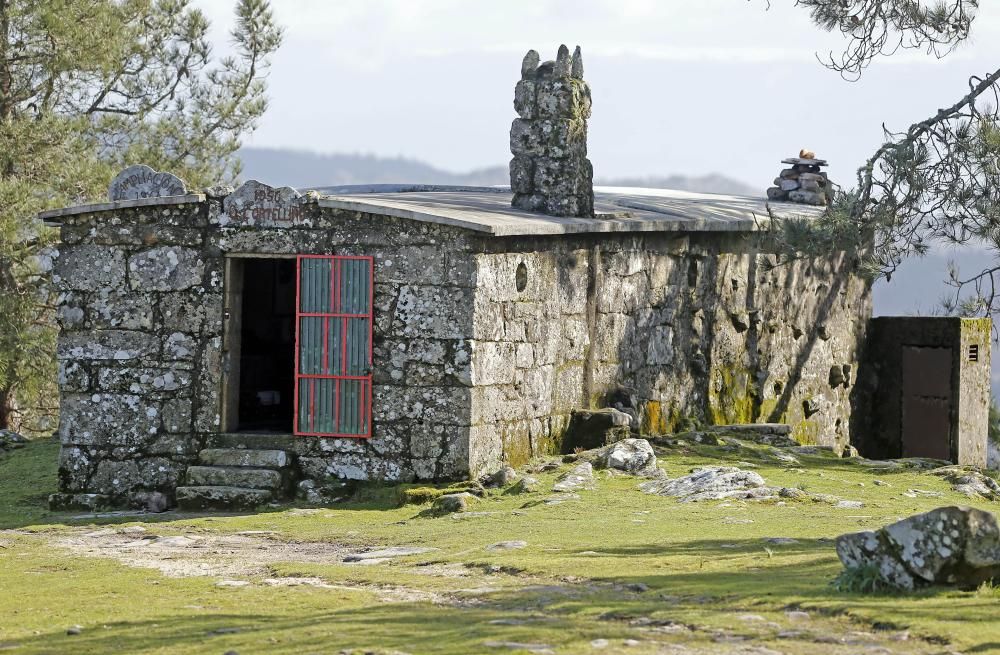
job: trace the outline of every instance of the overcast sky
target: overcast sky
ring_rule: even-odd
[[[286,29],[285,42],[273,62],[270,78],[271,108],[248,144],[306,149],[321,152],[357,152],[417,158],[453,171],[506,163],[514,86],[524,53],[532,47],[551,60],[560,42],[583,47],[585,75],[593,91],[594,110],[590,125],[590,154],[597,177],[723,173],[764,189],[780,168],[779,160],[807,146],[831,161],[831,176],[849,184],[858,165],[881,143],[881,124],[902,130],[962,96],[970,74],[986,74],[1000,64],[1000,2],[984,2],[970,41],[942,62],[913,50],[875,63],[860,82],[848,83],[816,62],[815,54],[841,46],[840,37],[818,31],[789,0],[742,0],[271,0],[277,19]],[[225,42],[234,0],[194,0],[213,21],[216,43]]]

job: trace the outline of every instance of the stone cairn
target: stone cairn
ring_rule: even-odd
[[[510,176],[513,195],[512,206],[519,209],[557,216],[594,217],[593,168],[587,157],[587,120],[591,114],[591,92],[583,77],[582,52],[578,46],[571,57],[567,46],[561,45],[556,60],[539,64],[539,54],[531,49],[524,58],[521,69],[521,80],[516,84],[514,106],[519,117],[513,121],[510,136],[510,146],[513,157],[510,163]]]
[[[782,160],[783,164],[790,164],[791,168],[783,169],[774,181],[775,186],[767,189],[767,199],[775,201],[788,201],[803,204],[822,206],[829,204],[833,196],[833,186],[825,172],[821,172],[821,167],[827,165],[827,161],[816,158],[814,152],[804,149],[800,151],[799,156]]]

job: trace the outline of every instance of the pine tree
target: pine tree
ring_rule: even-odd
[[[861,266],[873,279],[891,277],[905,258],[926,253],[935,242],[984,247],[1000,255],[1000,68],[969,79],[969,93],[901,132],[884,128],[884,142],[858,170],[855,186],[840,193],[821,222],[790,219],[774,220],[774,232],[791,257],[809,256],[840,249],[856,252]],[[827,55],[824,64],[848,79],[855,79],[879,57],[890,56],[902,49],[922,49],[937,57],[947,56],[969,38],[979,6],[978,0],[940,0],[928,3],[911,0],[797,0],[796,4],[809,10],[814,23],[823,30],[840,32],[847,40],[843,53]],[[1000,311],[1000,265],[964,276],[954,267],[949,282],[956,290],[946,309],[965,315],[989,316]]]
[[[237,23],[231,34],[235,54],[219,59],[213,59],[206,17],[185,0],[0,0],[0,430],[20,426],[33,407],[51,405],[55,364],[53,298],[46,280],[46,251],[54,236],[33,218],[41,209],[102,199],[113,175],[127,164],[142,163],[177,174],[194,187],[233,180],[240,170],[235,156],[241,137],[253,129],[267,106],[265,81],[270,55],[279,47],[282,35],[266,0],[238,0],[235,8]]]

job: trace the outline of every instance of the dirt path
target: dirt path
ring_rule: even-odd
[[[272,566],[281,563],[317,563],[321,564],[348,563],[357,566],[375,565],[402,558],[431,552],[435,549],[403,547],[366,552],[329,542],[292,542],[273,538],[270,531],[254,531],[232,534],[190,533],[176,535],[159,535],[138,525],[120,529],[106,528],[94,531],[63,534],[50,540],[51,544],[68,550],[74,555],[115,559],[127,566],[154,569],[169,577],[215,577],[219,586],[241,587],[253,585],[276,586],[310,586],[322,588],[371,592],[383,602],[427,601],[437,603],[448,603],[450,598],[441,594],[397,585],[372,585],[360,583],[332,584],[319,577],[285,577],[276,575]]]

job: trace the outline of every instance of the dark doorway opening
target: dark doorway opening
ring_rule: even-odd
[[[266,259],[248,258],[243,260],[240,341],[240,358],[238,431],[291,433],[293,431],[296,267],[293,259]]]

